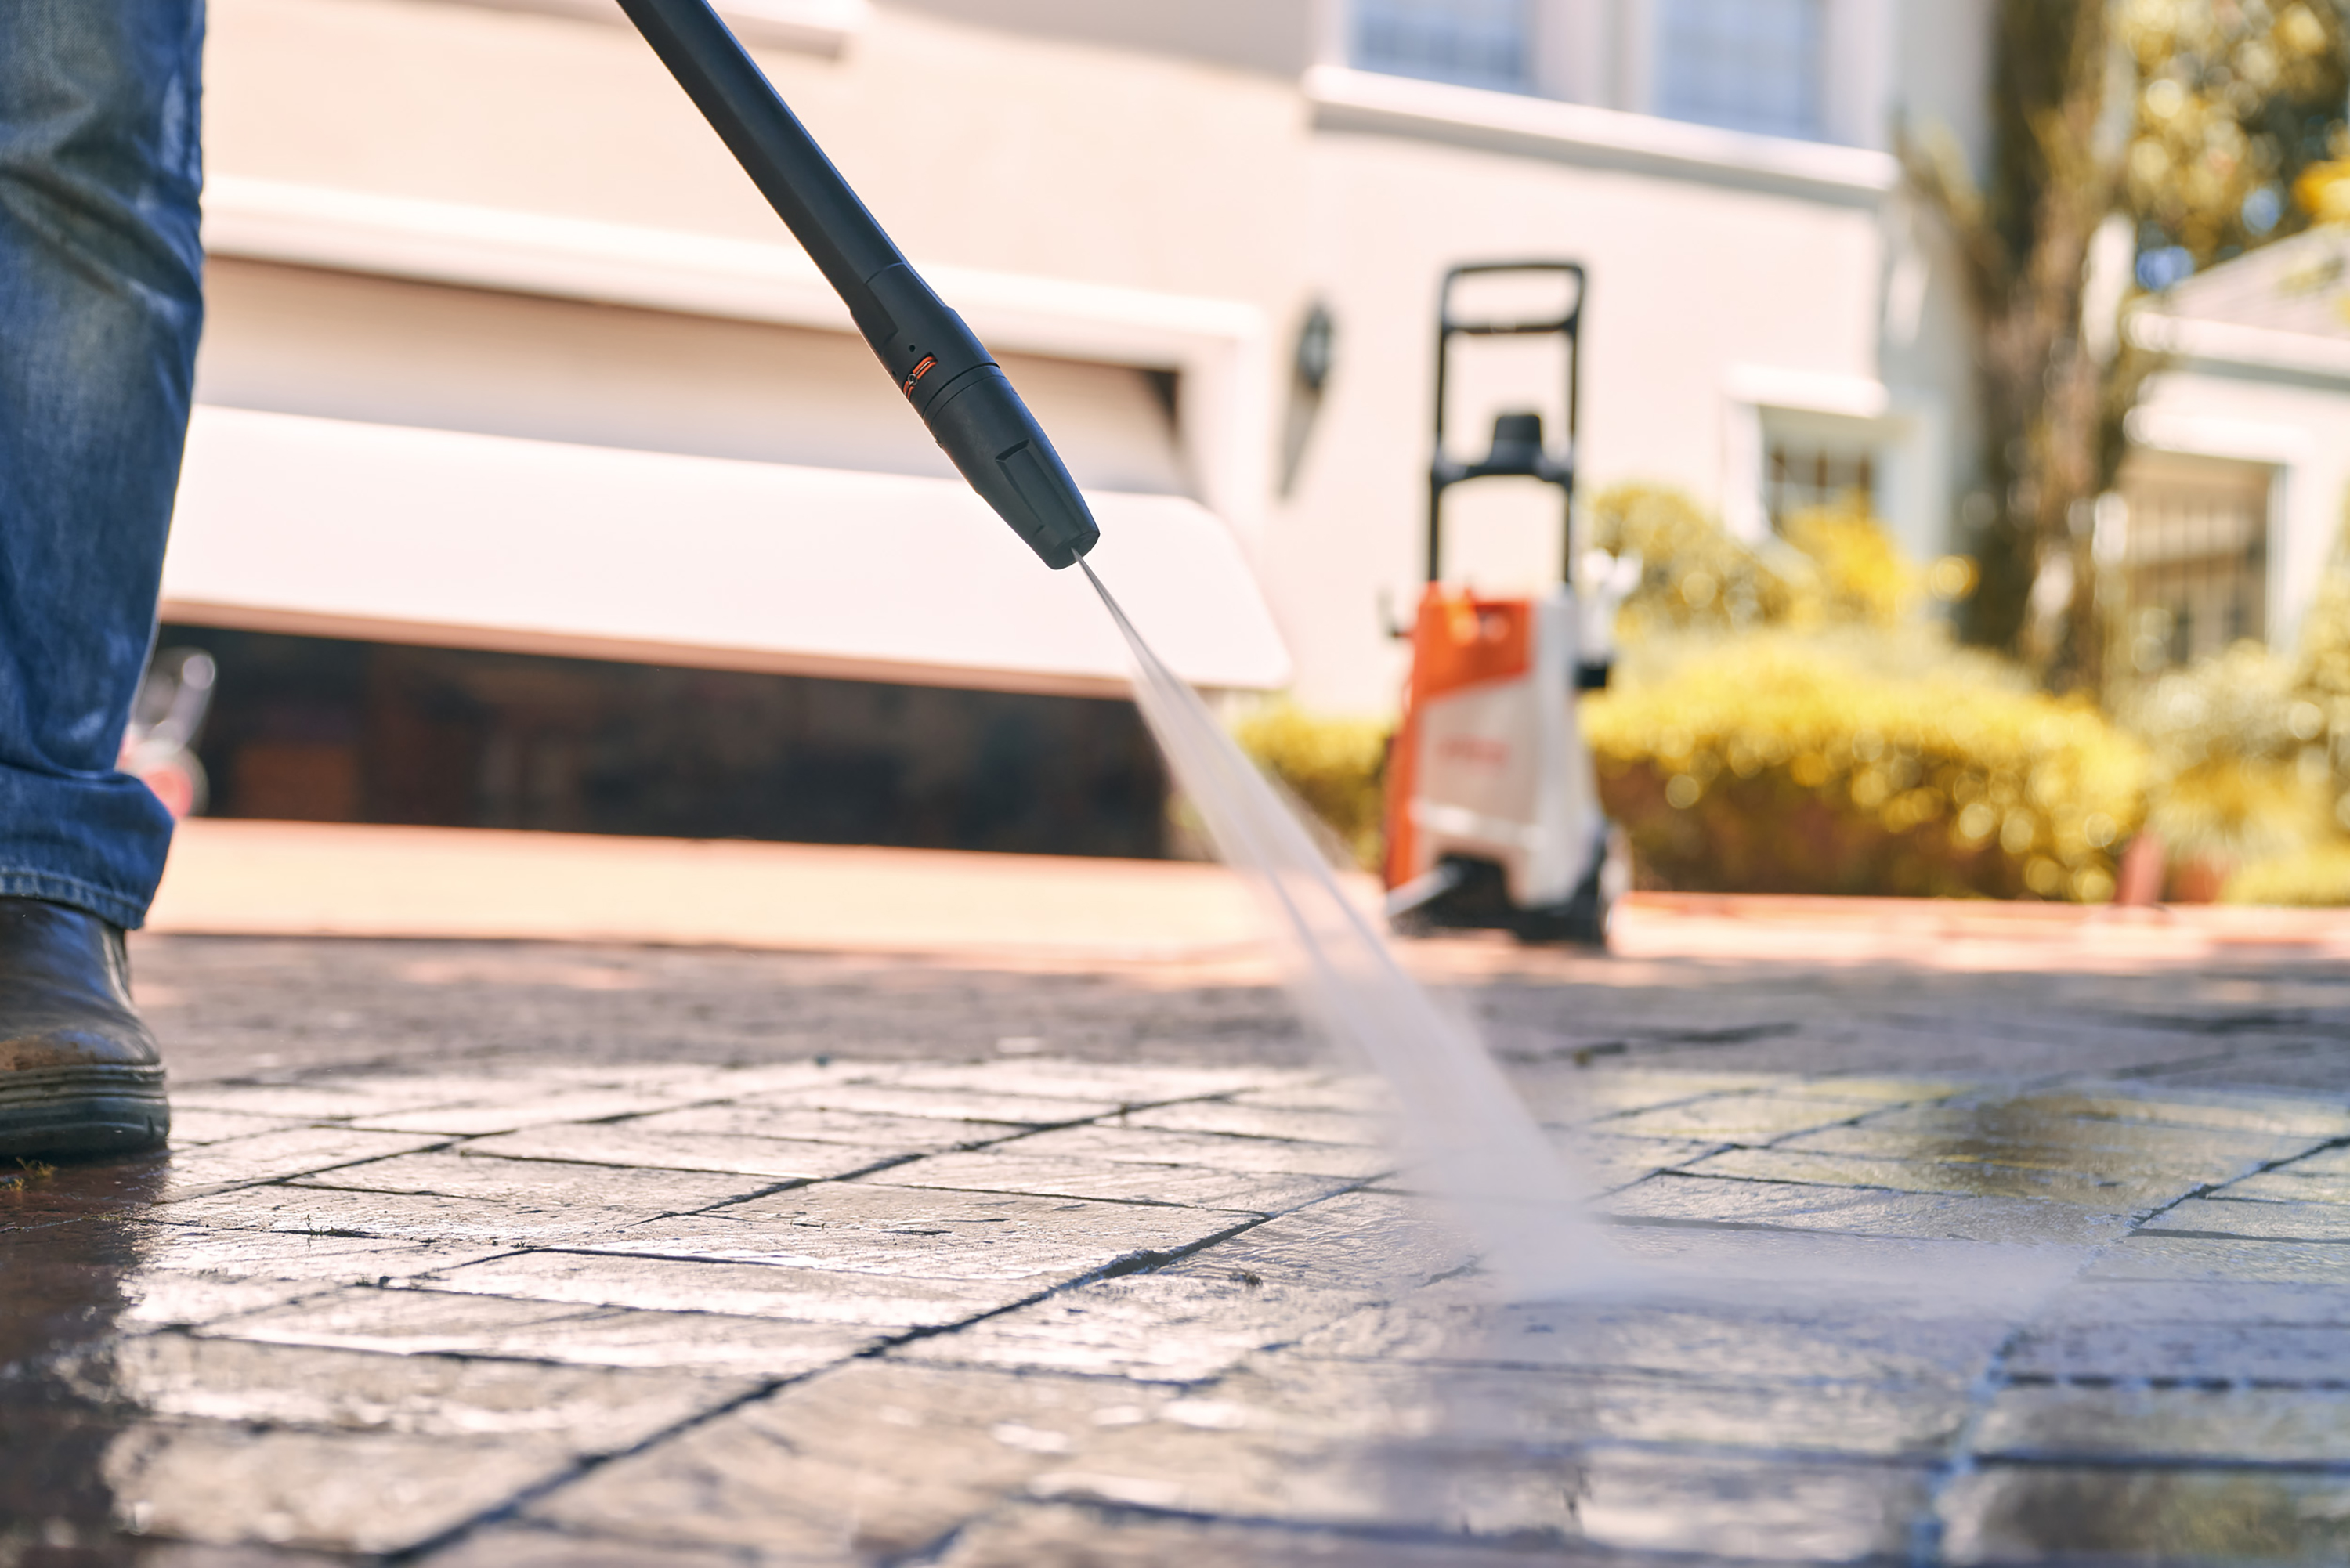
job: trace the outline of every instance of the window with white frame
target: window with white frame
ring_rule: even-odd
[[[1825,0],[1656,0],[1653,111],[1663,117],[1735,130],[1806,140],[1819,140],[1825,132]]]
[[[1815,508],[1841,509],[1856,506],[1874,512],[1877,504],[1877,462],[1873,449],[1864,445],[1783,438],[1769,441],[1764,474],[1765,510],[1774,529],[1783,529],[1794,514]]]
[[[2265,640],[2270,497],[2274,471],[2256,464],[2140,451],[2126,459],[2116,486],[2124,499],[2122,561],[2129,667],[2147,676],[2222,650],[2239,639]]]
[[[1527,90],[1532,85],[1529,0],[1352,0],[1352,63],[1363,69],[1508,90]]]

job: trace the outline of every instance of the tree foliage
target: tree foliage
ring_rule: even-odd
[[[2154,363],[2110,323],[2084,323],[2091,263],[2101,227],[2119,217],[2135,234],[2141,282],[2154,286],[2287,231],[2301,220],[2284,200],[2289,185],[2336,145],[2349,51],[2342,0],[1998,0],[1988,164],[1979,178],[1950,134],[1929,130],[1903,146],[1913,189],[1943,217],[1954,237],[1977,325],[1984,493],[1970,520],[1981,576],[1960,619],[1969,640],[2023,656],[2056,689],[2100,686],[2104,633],[2090,550],[2089,503],[2111,485],[2124,452],[2123,423]]]
[[[2137,82],[2123,196],[2137,223],[2138,253],[2161,263],[2142,269],[2157,283],[2186,262],[2199,268],[2303,227],[2309,214],[2292,196],[2305,172],[2342,154],[2342,111],[2350,77],[2343,14],[2334,5],[2299,0],[2131,0],[2120,12],[2121,42]]]

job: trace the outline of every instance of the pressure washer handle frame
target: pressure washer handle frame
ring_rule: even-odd
[[[1532,477],[1557,486],[1562,493],[1563,533],[1561,582],[1574,580],[1573,498],[1578,454],[1580,326],[1588,291],[1587,273],[1582,263],[1559,261],[1465,264],[1447,270],[1440,292],[1434,404],[1434,446],[1430,465],[1426,534],[1426,576],[1430,584],[1440,580],[1442,561],[1442,498],[1453,485],[1486,477]],[[1454,337],[1533,337],[1562,336],[1566,345],[1565,382],[1566,445],[1561,453],[1544,448],[1539,414],[1504,414],[1497,417],[1493,445],[1485,460],[1464,464],[1448,456],[1445,446],[1447,391]],[[1453,315],[1454,287],[1463,277],[1501,274],[1558,274],[1573,281],[1573,296],[1562,313],[1531,319],[1463,320]]]
[[[982,343],[921,279],[706,0],[619,0],[619,4],[840,296],[862,336],[960,472],[1050,568],[1062,569],[1093,548],[1100,535],[1080,492],[1044,431]]]

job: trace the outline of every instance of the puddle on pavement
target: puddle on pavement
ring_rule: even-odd
[[[164,1160],[156,1158],[121,1165],[26,1168],[0,1180],[0,1563],[108,1565],[137,1562],[137,1543],[119,1533],[119,1509],[105,1479],[107,1452],[136,1416],[100,1392],[103,1384],[69,1368],[99,1368],[118,1339],[129,1287],[140,1266],[140,1228],[130,1220],[161,1189]]]

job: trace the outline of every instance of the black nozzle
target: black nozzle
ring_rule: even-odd
[[[1100,537],[1084,498],[1044,432],[981,342],[914,271],[705,0],[619,0],[623,9],[839,294],[868,345],[964,478],[1051,568],[1061,570],[1089,551]]]
[[[946,389],[924,416],[931,432],[972,487],[1049,567],[1059,571],[1092,549],[1100,536],[1080,492],[1045,434],[998,367],[991,363],[971,369]]]

